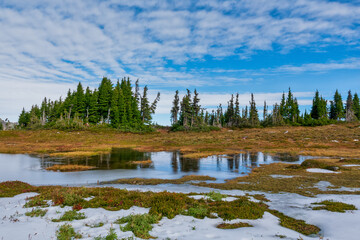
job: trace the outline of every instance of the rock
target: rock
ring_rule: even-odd
[[[335,166],[330,166],[326,168],[329,170],[334,171],[338,171],[339,169],[339,167]]]

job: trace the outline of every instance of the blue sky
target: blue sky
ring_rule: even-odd
[[[330,99],[337,88],[344,95],[350,90],[360,93],[360,1],[286,0],[192,1],[188,0],[176,1],[131,0],[127,1],[57,0],[48,1],[42,0],[0,0],[0,117],[16,121],[23,106],[29,109],[32,104],[40,103],[44,96],[54,99],[66,94],[68,88],[74,89],[79,81],[96,88],[103,75],[115,80],[124,76],[140,80],[141,86],[148,85],[153,98],[158,90],[162,95],[154,120],[162,124],[169,124],[169,112],[174,91],[178,89],[183,94],[187,88],[200,91],[201,105],[210,110],[220,103],[225,105],[232,93],[239,92],[241,105],[246,106],[253,91],[260,110],[265,99],[269,106],[279,101],[282,93],[290,87],[298,98],[302,109],[309,109],[314,91],[318,89],[326,99]]]

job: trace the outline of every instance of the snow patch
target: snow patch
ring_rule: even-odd
[[[269,175],[273,178],[280,178],[281,179],[292,178],[295,176],[283,175],[277,175],[273,174],[275,175]]]
[[[344,167],[360,167],[360,164],[348,164],[346,165],[341,165]]]
[[[316,173],[335,173],[337,174],[341,172],[335,172],[330,170],[317,168],[310,168],[306,170],[307,172]]]

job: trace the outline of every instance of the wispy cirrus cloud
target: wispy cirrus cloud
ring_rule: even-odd
[[[130,0],[126,1],[66,0],[45,1],[41,0],[26,1],[14,0],[2,0],[0,6],[0,84],[8,87],[9,81],[19,83],[18,88],[34,86],[34,82],[45,83],[56,83],[62,89],[81,81],[94,87],[102,76],[107,76],[113,79],[126,75],[134,78],[140,78],[141,82],[158,88],[175,87],[191,87],[218,86],[256,81],[254,76],[244,75],[241,69],[236,69],[228,76],[230,69],[214,66],[210,68],[225,76],[210,76],[211,71],[207,72],[187,66],[192,63],[206,62],[208,58],[220,60],[231,57],[239,59],[248,59],[260,53],[275,52],[281,54],[303,47],[318,49],[345,44],[350,47],[358,48],[360,36],[360,3],[355,1],[346,3],[334,1],[316,0],[286,0],[272,1],[260,0],[196,1],[188,0],[182,1]],[[350,59],[349,61],[311,64],[287,65],[270,70],[274,73],[314,71],[327,71],[333,69],[358,69],[357,59]],[[6,107],[11,102],[4,97],[0,104],[3,114],[13,115],[20,110],[18,105],[13,107],[13,112]],[[6,97],[6,88],[0,88],[0,94]],[[263,72],[260,67],[252,71]],[[45,93],[39,93],[38,98],[42,98]]]

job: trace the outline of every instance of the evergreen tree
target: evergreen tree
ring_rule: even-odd
[[[105,77],[104,77],[101,82],[98,89],[98,106],[99,114],[101,119],[108,119],[109,115],[109,112],[112,98],[112,94],[113,88],[111,80]]]
[[[354,110],[354,105],[352,95],[350,90],[349,90],[347,99],[346,104],[346,121],[348,122],[352,122],[357,120]]]
[[[286,107],[285,92],[284,94],[283,92],[282,97],[279,108],[280,115],[284,118],[285,117],[287,113],[286,112]]]
[[[98,103],[98,98],[99,94],[97,90],[95,89],[90,99],[89,108],[88,113],[89,111],[89,115],[88,119],[90,123],[98,124],[96,123],[98,123],[100,119]]]
[[[235,104],[234,115],[234,122],[236,123],[233,123],[237,126],[241,125],[240,124],[240,110],[239,97],[239,93],[237,93],[236,96]]]
[[[148,122],[151,118],[151,111],[149,101],[147,97],[147,93],[148,89],[146,85],[143,90],[143,94],[141,98],[141,117],[143,122]]]
[[[258,112],[256,106],[255,99],[254,101],[254,96],[255,95],[251,94],[251,101],[249,102],[250,104],[249,121],[249,122],[252,127],[256,127],[259,126],[259,119]]]
[[[84,97],[85,107],[85,119],[88,119],[89,115],[90,100],[91,100],[92,93],[89,87],[87,87],[85,93]]]
[[[30,121],[30,114],[27,112],[26,112],[24,108],[23,108],[18,120],[18,125],[19,123],[20,127],[27,127]]]
[[[78,112],[82,119],[85,115],[85,107],[86,105],[85,100],[85,96],[83,88],[81,83],[80,81],[77,87],[76,96],[76,112]]]
[[[358,120],[360,120],[360,104],[359,97],[357,93],[354,94],[353,103],[353,107],[354,113]]]
[[[283,125],[284,121],[283,123],[283,118],[281,114],[280,113],[280,106],[276,103],[273,107],[272,116],[271,114],[271,118],[272,122],[271,120],[272,125],[276,126]]]
[[[228,106],[227,110],[225,114],[225,120],[227,124],[228,127],[233,127],[234,125],[234,97],[232,93],[230,101],[228,102]]]
[[[157,104],[160,100],[160,92],[158,92],[156,97],[152,103],[150,109],[151,114],[154,114],[157,106]],[[151,118],[150,119],[151,121]]]
[[[191,126],[194,126],[199,124],[199,116],[201,108],[201,106],[199,104],[200,100],[198,94],[198,93],[195,88],[191,109],[192,110],[191,119]]]
[[[120,86],[118,83],[117,85],[114,89],[112,96],[111,105],[111,111],[110,115],[111,125],[116,128],[117,127],[119,127],[120,123],[120,119],[119,102],[119,96]]]
[[[191,94],[190,90],[187,89],[187,93],[183,98],[180,105],[181,107],[180,119],[181,123],[184,127],[189,127],[189,126],[191,123],[192,110],[191,107],[192,103],[191,102]]]
[[[315,119],[327,118],[327,101],[321,97],[318,90],[317,89],[314,97],[311,112],[311,116],[314,120]]]
[[[268,108],[265,100],[264,102],[263,117],[263,122],[266,122],[268,115]]]
[[[339,90],[336,90],[333,101],[330,101],[330,119],[339,120],[343,118],[344,116],[344,109],[343,104],[342,97],[338,91]]]
[[[180,109],[179,102],[180,102],[179,97],[179,92],[177,89],[174,97],[173,104],[171,111],[171,120],[172,124],[177,124],[178,120],[178,114]]]

